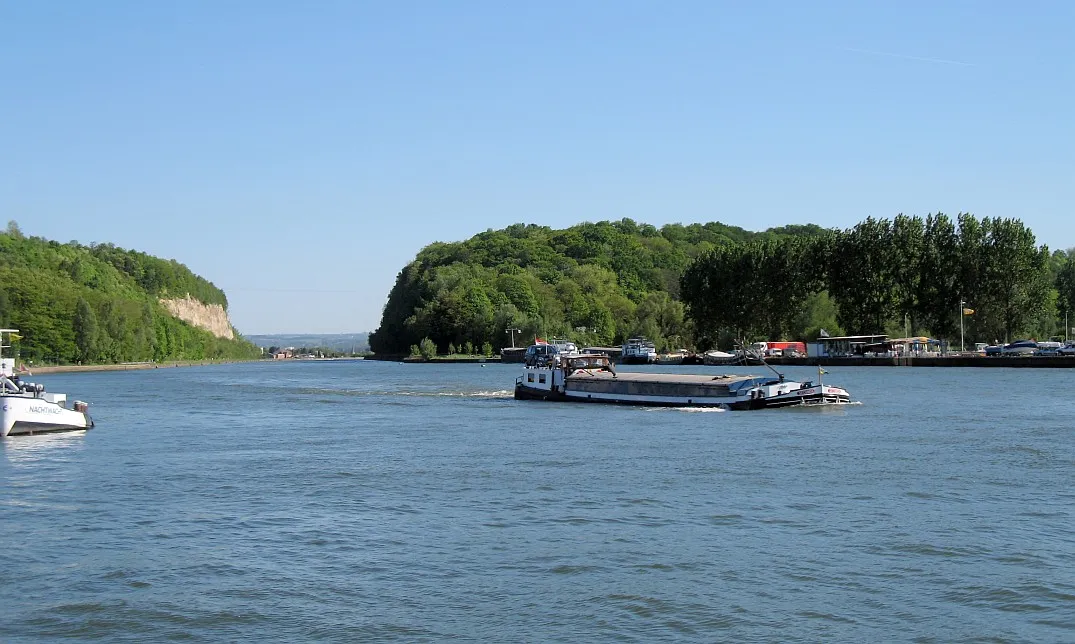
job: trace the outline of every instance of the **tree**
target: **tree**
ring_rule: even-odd
[[[912,332],[918,328],[919,306],[919,298],[922,277],[921,268],[923,261],[925,236],[924,223],[920,217],[908,217],[900,214],[893,221],[891,232],[893,245],[898,253],[893,258],[894,267],[893,280],[896,291],[898,313],[907,326]]]
[[[90,305],[84,298],[80,297],[77,302],[73,322],[78,358],[81,362],[90,363],[96,359],[96,354],[98,331],[96,315]]]
[[[900,309],[896,275],[898,268],[898,252],[894,244],[891,222],[869,217],[851,229],[837,236],[830,257],[828,291],[839,308],[839,322],[852,332],[861,334],[882,333],[890,320],[895,319]]]
[[[1055,284],[1058,294],[1058,307],[1060,315],[1067,317],[1068,322],[1075,317],[1071,314],[1075,313],[1075,249],[1068,249],[1060,259],[1060,266],[1056,278]],[[1070,333],[1070,329],[1065,329],[1064,335],[1066,336]]]
[[[1007,341],[1030,330],[1031,321],[1048,309],[1049,287],[1046,268],[1050,257],[1047,247],[1037,247],[1034,233],[1018,220],[994,218],[988,225],[989,235],[983,264],[984,282],[983,296],[995,307],[995,318]]]
[[[961,256],[960,240],[954,223],[944,213],[926,216],[919,266],[917,312],[917,321],[933,333],[943,338],[954,338],[959,331],[959,318],[953,315],[962,295]]]
[[[5,327],[9,327],[11,324],[11,304],[6,290],[0,289],[0,326]]]
[[[419,344],[419,352],[422,357],[427,360],[432,360],[437,354],[437,348],[435,343],[428,337],[423,339]]]

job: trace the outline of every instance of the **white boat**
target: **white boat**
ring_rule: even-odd
[[[620,362],[624,364],[651,364],[657,361],[657,352],[654,343],[644,338],[630,338],[622,345],[621,350]]]
[[[704,353],[703,360],[704,364],[709,365],[728,365],[738,363],[740,360],[739,354],[731,353],[713,349]]]
[[[686,407],[716,407],[739,410],[809,405],[836,405],[851,402],[847,390],[822,383],[820,377],[824,372],[819,369],[818,383],[789,381],[774,371],[777,377],[742,375],[692,375],[657,373],[616,372],[607,356],[596,354],[552,354],[544,356],[544,360],[528,362],[516,381],[514,395],[515,399]]]
[[[1037,342],[1032,340],[1017,340],[1004,346],[1001,353],[1005,356],[1033,356],[1038,352],[1039,346]]]
[[[88,403],[76,400],[68,409],[66,394],[47,392],[42,384],[24,381],[20,375],[15,373],[15,359],[0,357],[0,439],[20,435],[31,435],[51,432],[84,430],[92,428],[94,424],[88,412]],[[18,330],[13,329],[0,329],[0,354],[7,346],[3,341]]]

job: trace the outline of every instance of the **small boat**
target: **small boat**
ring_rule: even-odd
[[[651,364],[657,362],[657,352],[654,343],[644,338],[632,338],[627,340],[622,346],[620,361],[623,364]]]
[[[692,354],[685,349],[679,349],[681,350],[658,355],[655,361],[657,364],[668,365],[681,365],[686,363],[691,358]]]
[[[88,403],[76,399],[68,409],[66,394],[46,392],[43,384],[25,381],[15,371],[15,359],[0,357],[0,439],[10,436],[38,434],[52,432],[85,430],[92,428],[94,424],[88,412]],[[0,329],[0,352],[9,346],[4,343],[5,338],[18,331],[14,329]]]
[[[1039,346],[1037,342],[1032,340],[1018,340],[1008,344],[1003,347],[1001,354],[1005,356],[1033,356],[1038,352]]]
[[[545,354],[544,359],[528,362],[515,384],[514,397],[521,400],[539,400],[683,407],[715,407],[737,410],[757,409],[809,405],[836,405],[851,402],[847,390],[822,383],[819,377],[825,372],[820,369],[818,383],[789,381],[774,370],[776,377],[744,375],[694,375],[659,373],[617,372],[607,356],[598,354],[557,354]]]
[[[735,353],[731,353],[718,350],[711,350],[705,352],[703,356],[703,362],[707,365],[729,365],[738,363],[740,359],[739,355]]]

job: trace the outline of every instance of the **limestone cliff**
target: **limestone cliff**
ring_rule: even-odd
[[[219,338],[234,339],[234,332],[226,311],[223,306],[217,304],[207,305],[193,298],[189,294],[183,299],[160,299],[159,301],[171,315],[199,328],[209,331]]]

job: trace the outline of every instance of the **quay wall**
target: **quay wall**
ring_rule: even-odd
[[[773,365],[826,366],[896,366],[929,367],[1036,368],[1075,368],[1075,357],[1055,356],[995,357],[970,356],[911,357],[842,357],[772,358],[766,360]]]

